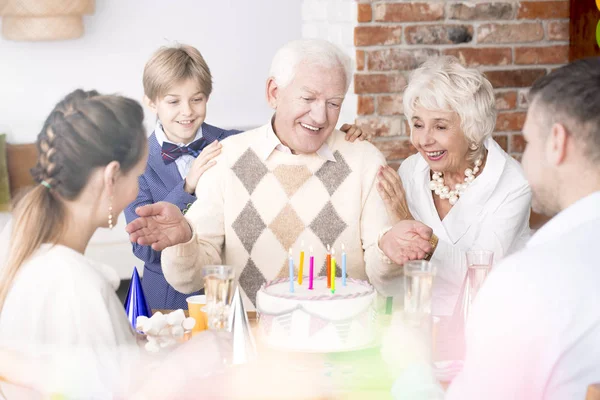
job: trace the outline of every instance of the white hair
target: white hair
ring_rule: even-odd
[[[297,66],[301,63],[331,68],[343,68],[345,74],[346,92],[352,80],[352,63],[350,57],[343,52],[339,47],[327,41],[319,39],[303,39],[289,42],[278,50],[273,59],[270,67],[269,76],[273,78],[278,86],[285,87],[292,81],[296,72]]]
[[[474,144],[478,147],[472,156],[476,158],[482,154],[484,150],[482,144],[484,140],[491,136],[494,130],[496,119],[495,99],[492,85],[478,70],[465,68],[455,57],[447,56],[430,58],[418,68],[411,73],[408,85],[403,95],[404,113],[410,122],[417,106],[430,110],[454,111],[460,116],[461,128],[468,142]]]

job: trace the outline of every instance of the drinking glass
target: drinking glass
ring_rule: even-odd
[[[203,267],[204,286],[206,298],[206,311],[208,322],[208,328],[214,330],[227,330],[229,313],[234,291],[234,280],[235,276],[233,267],[224,265],[209,265]]]
[[[474,300],[482,286],[492,267],[494,252],[487,250],[471,250],[466,253],[467,267],[467,272],[469,287],[469,302],[471,306]]]
[[[433,264],[427,261],[420,260],[418,261],[411,261],[404,264],[404,311],[408,314],[431,315],[432,291],[432,285],[435,272]]]

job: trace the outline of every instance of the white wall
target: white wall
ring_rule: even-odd
[[[12,42],[0,37],[0,129],[9,132],[9,142],[18,143],[34,141],[44,119],[57,101],[71,90],[80,87],[107,93],[118,93],[141,100],[143,93],[141,78],[145,62],[158,47],[177,41],[193,45],[201,51],[211,69],[214,79],[214,89],[210,100],[207,122],[225,128],[241,128],[258,126],[266,122],[271,113],[264,98],[264,86],[271,58],[279,47],[290,40],[300,38],[302,34],[301,0],[96,0],[96,10],[93,15],[84,17],[85,35],[78,40],[51,42]],[[146,125],[150,130],[154,124],[154,118],[147,109]]]

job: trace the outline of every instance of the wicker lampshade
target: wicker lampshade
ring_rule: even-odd
[[[4,0],[5,4],[2,8],[0,2],[0,13],[3,17],[2,32],[4,37],[11,40],[26,41],[59,40],[74,39],[82,36],[84,31],[82,15],[87,14],[92,14],[94,10],[95,0]]]

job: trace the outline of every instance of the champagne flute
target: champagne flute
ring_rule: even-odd
[[[208,322],[208,328],[214,330],[228,330],[228,323],[229,311],[232,301],[234,290],[234,281],[235,275],[233,267],[224,265],[209,265],[203,267],[204,286],[206,298],[206,311]]]

